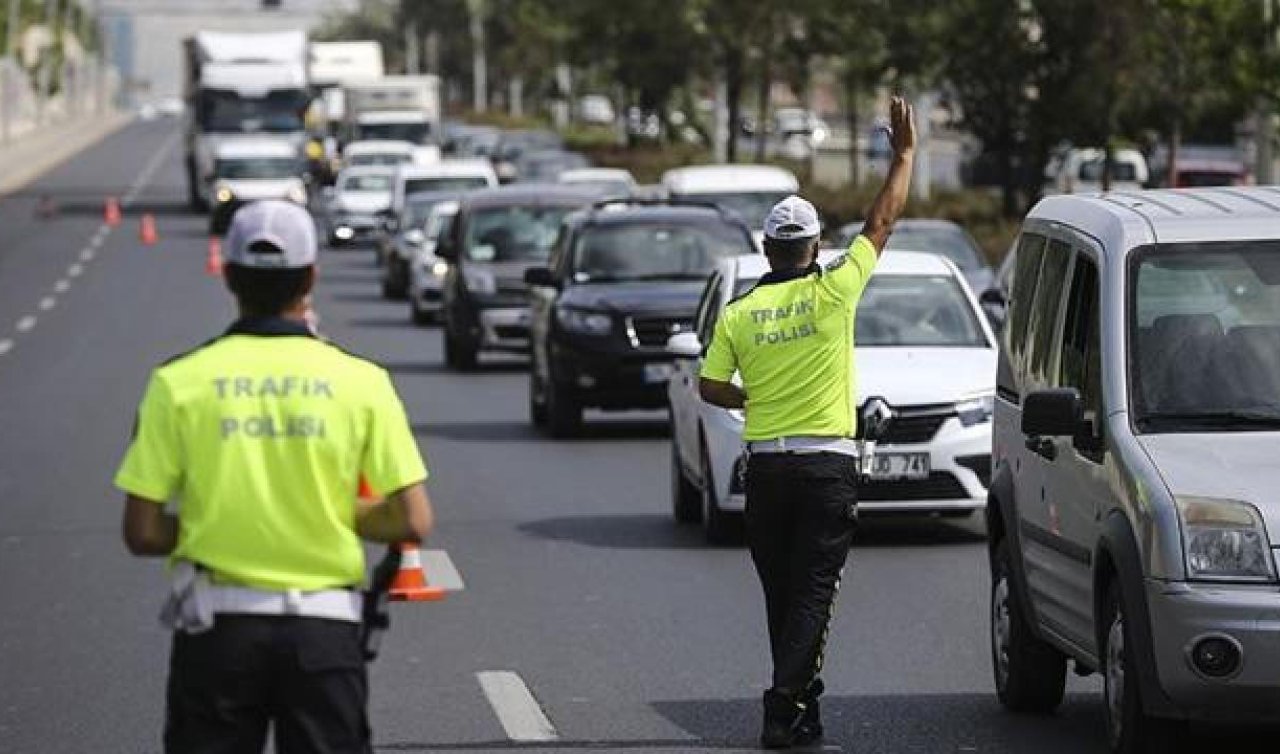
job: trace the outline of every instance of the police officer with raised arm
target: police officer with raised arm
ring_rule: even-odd
[[[372,751],[366,711],[367,681],[360,638],[361,594],[365,565],[361,540],[389,543],[422,540],[432,528],[433,513],[423,485],[426,472],[400,401],[385,370],[315,337],[307,324],[307,298],[316,278],[317,243],[313,220],[305,210],[285,201],[249,203],[235,214],[227,237],[225,280],[239,307],[239,317],[223,335],[155,369],[140,405],[134,436],[114,481],[126,494],[124,540],[134,555],[170,557],[174,582],[161,619],[173,632],[163,749],[171,754],[249,754],[263,751],[270,727],[279,754],[367,754]],[[370,504],[356,501],[361,477],[386,500]]]
[[[749,456],[746,474],[746,536],[764,592],[773,667],[772,686],[765,692],[761,746],[771,749],[813,744],[823,737],[818,700],[824,688],[820,676],[829,622],[857,517],[858,446],[855,441],[857,401],[853,335],[856,306],[908,196],[915,144],[913,110],[902,98],[891,100],[891,139],[894,155],[885,183],[869,210],[864,229],[845,254],[823,267],[816,262],[821,224],[812,204],[794,195],[775,205],[764,223],[764,247],[771,269],[751,291],[729,304],[718,321],[701,370],[700,394],[708,403],[746,411],[744,438]],[[731,380],[735,372],[741,377],[741,388]]]

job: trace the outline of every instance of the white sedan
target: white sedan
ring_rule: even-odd
[[[858,393],[864,403],[878,399],[890,407],[892,418],[876,447],[871,475],[859,488],[860,509],[866,512],[921,513],[966,516],[985,505],[991,465],[991,419],[998,345],[977,301],[955,264],[936,255],[896,250],[882,257],[859,305],[855,334]],[[699,358],[682,358],[667,388],[674,431],[671,462],[673,513],[680,522],[702,521],[710,541],[730,540],[738,528],[738,517],[744,509],[743,413],[708,405],[698,395]],[[724,260],[709,280],[697,313],[695,332],[675,335],[672,346],[687,354],[698,354],[727,302],[749,291],[769,268],[765,257],[754,255]]]

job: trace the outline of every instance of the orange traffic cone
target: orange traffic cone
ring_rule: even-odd
[[[141,243],[145,245],[153,245],[157,243],[158,239],[158,235],[154,218],[152,214],[147,213],[142,216],[140,224],[140,231],[139,235]]]
[[[211,277],[216,277],[221,276],[223,263],[221,252],[221,244],[220,239],[216,236],[209,236],[208,248],[205,265],[205,273]]]
[[[399,571],[393,580],[388,592],[391,601],[438,601],[445,599],[445,590],[441,587],[429,585],[422,565],[421,552],[417,546],[405,543],[397,545],[401,553],[401,563]]]
[[[113,196],[109,196],[105,201],[104,210],[104,222],[109,226],[113,227],[119,225],[121,221],[121,210],[117,199]]]

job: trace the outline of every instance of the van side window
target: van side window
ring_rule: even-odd
[[[1098,458],[1093,454],[1102,447],[1096,442],[1100,437],[1102,411],[1100,340],[1100,323],[1101,319],[1098,268],[1092,260],[1083,255],[1078,255],[1073,275],[1063,327],[1058,386],[1075,388],[1080,391],[1083,401],[1085,417],[1094,426],[1093,437],[1077,438],[1077,444],[1087,457]]]
[[[1045,250],[1029,323],[1027,365],[1025,379],[1030,389],[1042,388],[1049,384],[1053,343],[1065,281],[1071,260],[1071,248],[1067,243],[1057,240],[1051,240]]]
[[[1019,242],[1016,252],[1011,301],[1005,333],[1007,353],[1015,365],[1014,371],[1020,375],[1032,302],[1034,300],[1044,248],[1048,240],[1043,236],[1031,233],[1024,233]]]

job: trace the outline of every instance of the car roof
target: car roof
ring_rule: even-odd
[[[217,158],[287,157],[294,157],[298,155],[296,147],[287,141],[268,139],[238,139],[220,143],[216,149],[215,154]]]
[[[480,160],[468,159],[466,160],[446,160],[429,164],[404,164],[396,167],[399,176],[405,178],[411,178],[483,176],[492,176],[492,165],[486,160]]]
[[[670,191],[681,194],[730,192],[745,193],[756,191],[799,191],[798,179],[792,173],[779,167],[764,165],[736,165],[714,165],[692,166],[668,170],[663,174],[661,182]]]
[[[963,231],[963,227],[953,221],[940,218],[901,218],[894,223],[894,229],[951,229]],[[857,231],[866,225],[864,221],[859,220],[845,224],[838,229],[837,233],[848,233]]]
[[[345,154],[405,153],[412,152],[417,146],[408,141],[392,140],[364,140],[349,143],[344,150]]]
[[[1153,244],[1241,240],[1280,239],[1280,187],[1258,186],[1254,187],[1223,187],[1060,195],[1044,198],[1028,214],[1028,222],[1042,221],[1067,225],[1094,237],[1107,255],[1123,255],[1135,247]]]
[[[873,273],[877,275],[932,276],[943,275],[953,276],[964,279],[952,262],[936,254],[914,251],[896,250],[882,254]],[[737,256],[732,262],[736,268],[735,276],[739,280],[758,279],[770,270],[767,258],[761,254]],[[819,255],[819,264],[826,264],[838,257],[844,251],[824,248]]]
[[[476,190],[468,193],[465,198],[465,207],[472,208],[518,206],[582,206],[601,198],[598,190],[571,184],[539,183],[523,183]]]
[[[339,182],[349,176],[374,175],[391,176],[395,171],[395,166],[377,165],[364,165],[360,166],[352,166],[344,168],[338,174]]]
[[[577,168],[564,171],[558,176],[559,182],[564,183],[602,181],[621,181],[628,182],[634,185],[634,178],[630,171],[620,168],[609,168],[590,167],[586,168]]]
[[[583,213],[578,219],[593,225],[613,225],[643,222],[680,222],[712,220],[731,225],[746,227],[735,216],[725,213],[713,206],[668,204],[632,204],[623,199]]]

